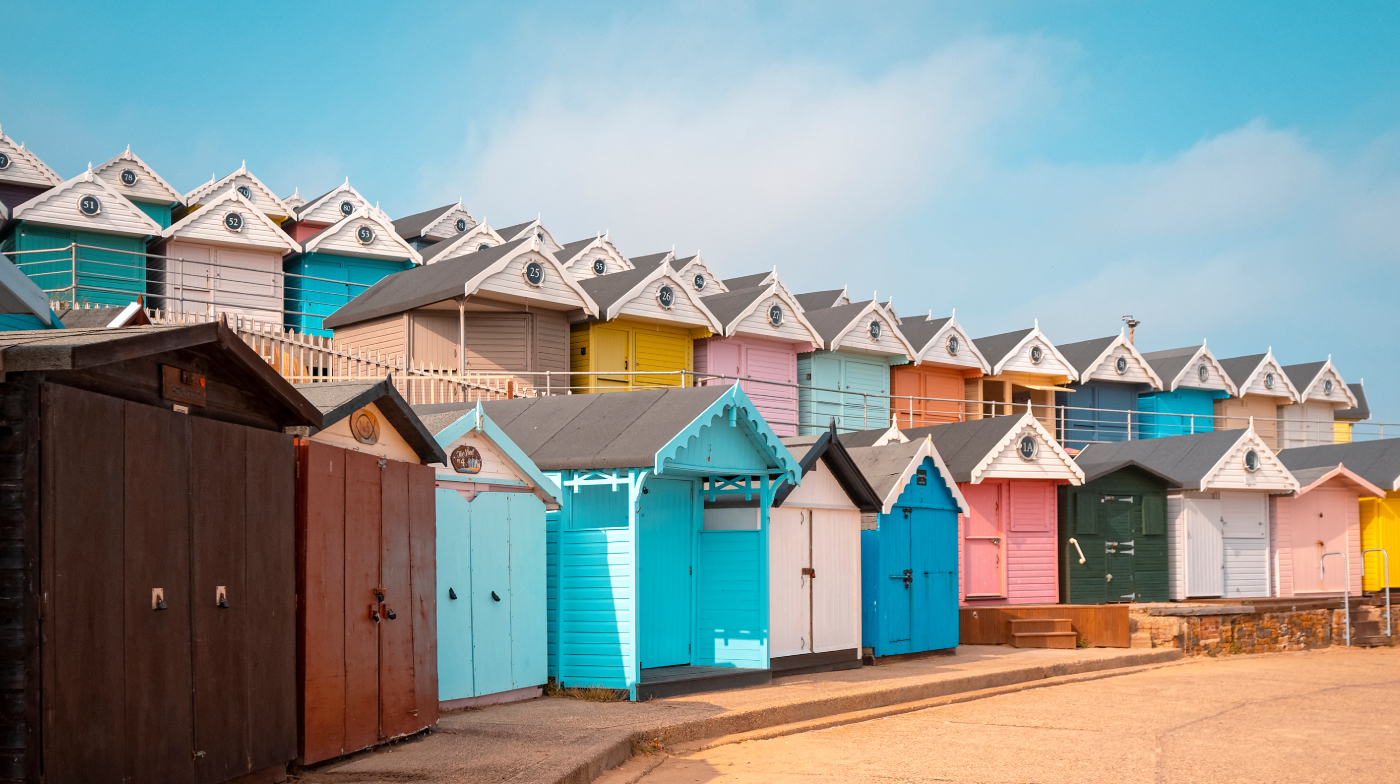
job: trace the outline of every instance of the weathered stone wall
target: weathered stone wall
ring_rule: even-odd
[[[1135,635],[1145,633],[1151,637],[1151,647],[1176,647],[1191,655],[1217,656],[1230,654],[1299,651],[1345,644],[1345,616],[1342,610],[1313,609],[1283,612],[1232,613],[1215,615],[1154,615],[1144,611],[1130,612],[1130,624]]]

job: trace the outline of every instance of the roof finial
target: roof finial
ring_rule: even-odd
[[[1270,346],[1269,345],[1267,353],[1270,354],[1272,354],[1272,347]]]
[[[1254,424],[1254,417],[1252,414],[1249,418],[1249,429],[1253,430]]]
[[[293,196],[299,196],[299,186],[294,188],[294,192]]]
[[[246,159],[244,159],[241,164],[240,171],[245,172],[246,172]]]
[[[131,150],[131,148],[130,144],[128,144],[126,149],[126,153],[130,154]]]
[[[344,185],[348,186],[348,175],[347,175],[344,182]]]
[[[1207,344],[1207,339],[1205,338],[1203,338],[1202,345],[1204,348]]]
[[[1329,352],[1327,360],[1329,364],[1332,360],[1332,356]]]

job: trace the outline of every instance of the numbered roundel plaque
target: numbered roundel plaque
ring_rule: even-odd
[[[1244,456],[1244,466],[1247,471],[1251,473],[1256,472],[1260,466],[1260,457],[1256,450],[1251,449],[1246,452]]]
[[[950,356],[957,356],[960,349],[960,341],[956,335],[950,335],[947,340],[946,345],[946,349]]]
[[[1029,435],[1025,435],[1020,438],[1017,445],[1017,453],[1024,461],[1030,461],[1034,459],[1038,453],[1038,444],[1035,438]]]
[[[347,217],[354,212],[354,206],[350,201],[346,200],[340,203],[339,210],[342,215]]]
[[[362,225],[356,229],[356,238],[359,243],[363,245],[371,244],[375,238],[375,234],[372,228],[367,225]]]
[[[1198,379],[1203,383],[1209,380],[1209,368],[1204,362],[1198,366],[1197,373]]]
[[[1128,363],[1125,357],[1120,356],[1115,360],[1114,367],[1117,374],[1122,375],[1126,373],[1128,368]]]
[[[352,415],[350,426],[353,435],[361,444],[372,445],[377,443],[380,431],[377,419],[373,413],[366,409],[361,409]]]
[[[868,333],[872,340],[879,340],[881,336],[882,326],[878,320],[872,320],[868,327]]]
[[[1031,347],[1029,355],[1030,361],[1034,364],[1039,364],[1043,358],[1043,350],[1039,345]]]
[[[768,309],[768,319],[771,325],[775,327],[779,326],[783,323],[784,317],[783,309],[780,305],[775,303]]]
[[[476,474],[480,472],[483,466],[483,461],[480,453],[475,447],[463,444],[454,449],[450,456],[452,467],[456,472],[466,474]]]
[[[602,258],[597,258],[592,263],[592,269],[595,274],[602,275],[606,273],[606,261]]]
[[[11,159],[6,153],[0,152],[0,170],[7,169],[10,165]]]
[[[1273,389],[1274,385],[1274,373],[1267,373],[1264,379],[1264,385],[1266,389]]]
[[[524,277],[527,283],[532,286],[537,287],[541,286],[544,278],[544,267],[538,262],[531,261],[525,265],[523,272]]]
[[[240,232],[244,226],[244,219],[241,213],[231,211],[226,214],[223,220],[224,227],[232,232]]]
[[[238,186],[236,190],[243,198],[251,200],[251,190],[246,186]]]
[[[78,202],[78,207],[81,213],[88,216],[95,216],[101,213],[101,203],[94,195],[86,194],[81,197]]]
[[[675,299],[675,291],[668,285],[662,285],[657,292],[657,301],[664,309],[669,309],[674,305]]]
[[[706,280],[704,274],[696,274],[693,278],[693,285],[697,291],[703,290],[706,284]]]
[[[455,227],[458,232],[465,232],[468,228],[466,220],[462,218],[458,218],[455,223]]]
[[[1326,379],[1323,386],[1324,394],[1329,396],[1332,395],[1334,387],[1332,379]]]
[[[130,168],[121,170],[119,177],[122,183],[127,186],[132,186],[136,184],[137,180],[137,174]]]
[[[483,251],[490,248],[492,246],[488,243],[481,243],[478,247],[477,251]]]

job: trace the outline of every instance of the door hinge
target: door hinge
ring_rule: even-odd
[[[692,648],[691,644],[688,644],[687,649],[688,654],[692,652]]]
[[[691,567],[688,567],[688,575],[693,575],[693,566],[689,566]]]

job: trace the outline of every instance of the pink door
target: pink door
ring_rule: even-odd
[[[1004,597],[1004,526],[1002,514],[1003,484],[962,484],[960,488],[970,508],[970,514],[964,518],[966,598]]]
[[[1292,500],[1294,512],[1291,535],[1294,593],[1323,592],[1341,593],[1345,588],[1346,578],[1343,559],[1337,555],[1326,558],[1326,576],[1324,581],[1319,575],[1319,563],[1324,552],[1347,552],[1347,502],[1355,494],[1340,490],[1317,489]]]

